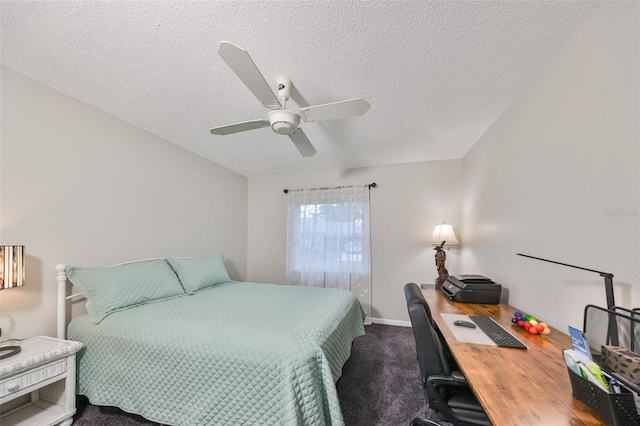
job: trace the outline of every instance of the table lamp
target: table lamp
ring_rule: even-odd
[[[0,290],[23,286],[25,282],[24,246],[0,246]],[[0,346],[0,360],[19,353],[21,350],[20,346]],[[2,333],[0,328],[0,337]]]
[[[446,254],[444,250],[445,244],[449,246],[459,244],[454,232],[452,225],[444,222],[436,225],[432,235],[428,242],[435,245],[436,254],[435,255],[435,262],[438,273],[435,283],[435,288],[439,290],[447,279],[449,275],[445,266],[446,258]]]

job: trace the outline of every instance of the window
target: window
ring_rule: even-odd
[[[292,234],[291,246],[298,248],[292,254],[291,259],[294,267],[301,268],[307,266],[313,269],[324,271],[343,269],[353,271],[361,271],[367,268],[363,258],[363,250],[365,239],[363,227],[365,205],[361,203],[335,203],[333,204],[306,204],[298,205],[297,215],[294,211],[290,220],[298,223],[293,224],[299,231]]]
[[[369,317],[371,303],[369,205],[369,185],[321,189],[299,190],[289,192],[287,254],[287,284],[348,289],[355,292]]]

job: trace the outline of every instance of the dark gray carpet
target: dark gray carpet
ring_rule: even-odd
[[[439,421],[435,413],[426,407],[420,381],[420,377],[416,359],[415,344],[411,328],[380,325],[366,326],[366,335],[359,338],[354,342],[351,356],[344,367],[342,376],[336,385],[346,426],[408,426],[412,418],[419,416],[428,418],[446,426],[450,423]],[[100,407],[92,405],[83,397],[78,397],[78,411],[74,419],[74,426],[96,425],[116,425],[120,426],[157,425],[138,416],[132,415],[112,407]]]

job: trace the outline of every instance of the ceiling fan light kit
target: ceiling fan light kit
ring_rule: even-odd
[[[286,109],[286,103],[289,99],[292,85],[291,80],[285,76],[278,77],[276,81],[277,96],[272,90],[246,50],[224,41],[219,44],[218,54],[264,106],[271,110],[267,116],[267,120],[261,119],[248,121],[212,128],[210,132],[216,135],[226,135],[270,126],[274,132],[288,136],[303,156],[312,156],[317,152],[299,125],[301,121],[309,122],[347,118],[362,115],[368,111],[370,104],[362,98],[358,98],[320,105],[305,107],[301,108],[298,113]]]
[[[286,110],[273,110],[268,115],[268,120],[273,131],[279,134],[286,135],[290,135],[295,132],[300,122],[300,117],[296,114],[290,111]]]

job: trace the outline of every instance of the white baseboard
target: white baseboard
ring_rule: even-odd
[[[407,327],[411,327],[411,322],[409,321],[394,320],[375,318],[371,318],[372,323],[377,324],[396,326]]]

